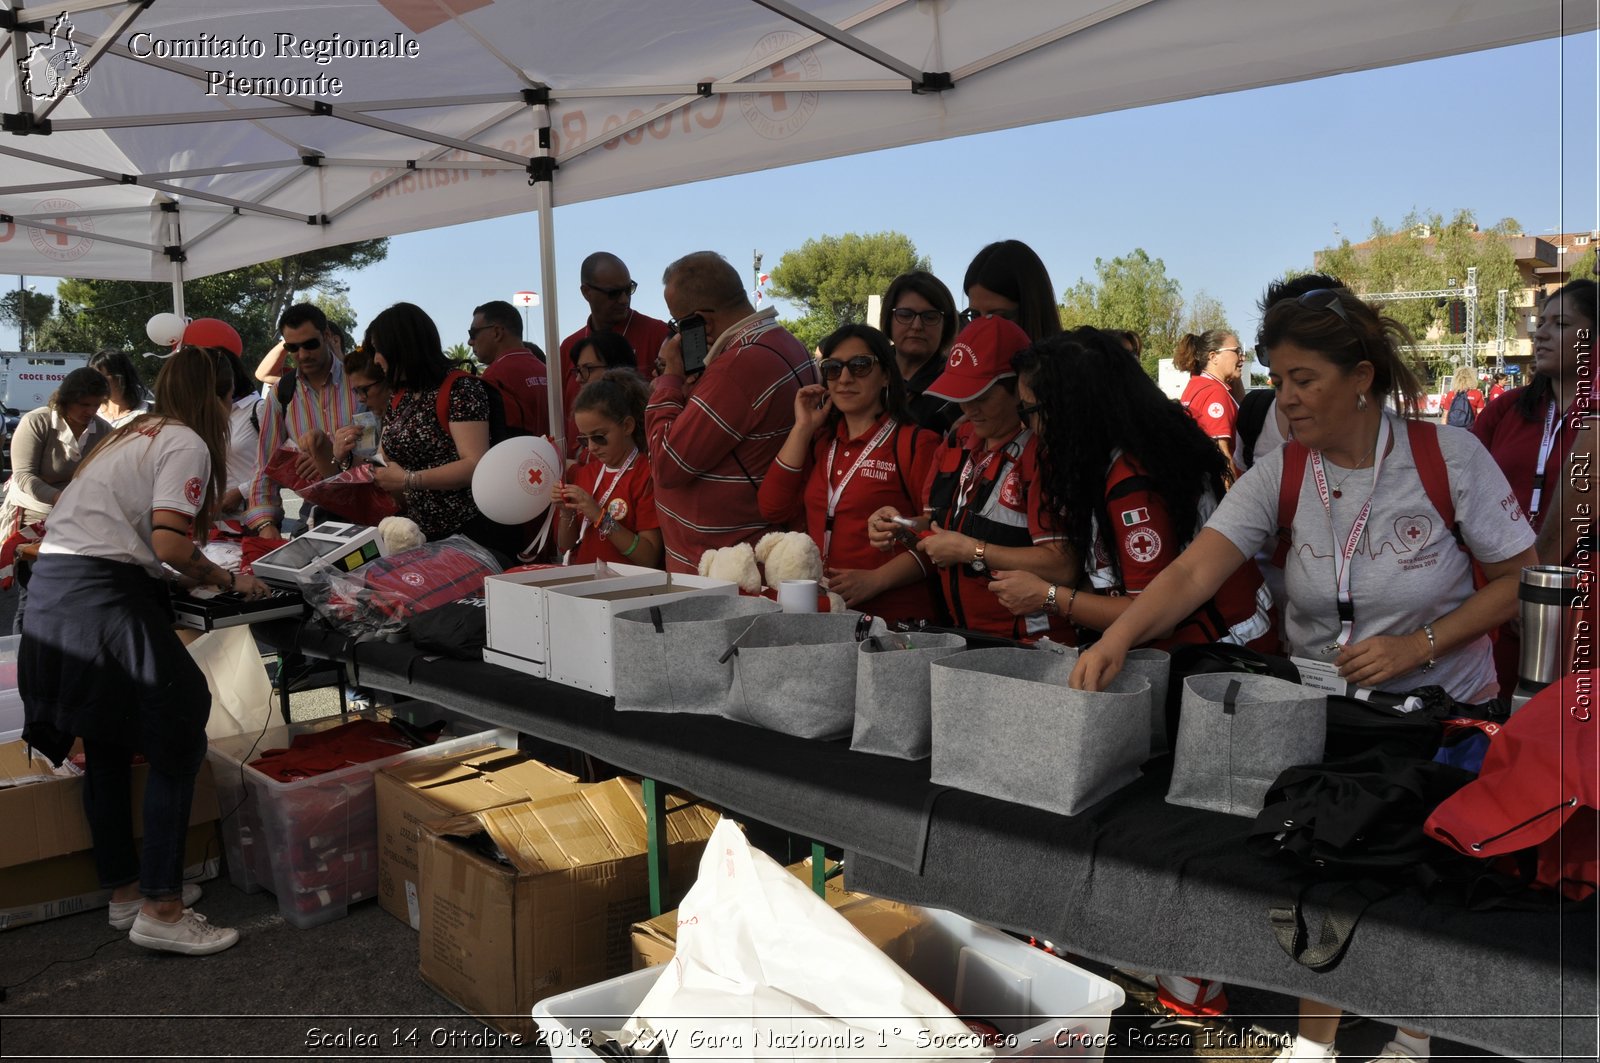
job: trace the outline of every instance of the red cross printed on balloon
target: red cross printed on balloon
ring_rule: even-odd
[[[542,485],[543,473],[542,468],[534,467],[529,469],[528,475],[530,484],[535,485]]]

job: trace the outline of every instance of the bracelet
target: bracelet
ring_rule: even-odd
[[[636,531],[630,544],[627,548],[621,551],[622,556],[627,557],[631,556],[638,546],[642,538],[641,533]]]
[[[1057,593],[1058,589],[1056,585],[1052,584],[1047,591],[1043,603],[1043,608],[1044,612],[1051,615],[1055,615],[1058,611]]]
[[[1421,670],[1425,672],[1430,670],[1436,664],[1436,639],[1431,623],[1422,624],[1422,630],[1426,637],[1429,645],[1428,660]]]
[[[1071,624],[1073,607],[1078,590],[1078,588],[1074,587],[1067,603],[1064,619],[1066,623]]]
[[[618,527],[616,519],[609,512],[605,512],[597,527],[601,537],[609,539],[616,531]]]
[[[404,483],[404,489],[410,491],[419,489],[419,485],[417,481],[418,473],[412,469],[405,472]]]

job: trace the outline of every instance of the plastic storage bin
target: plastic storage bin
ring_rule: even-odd
[[[24,713],[17,682],[17,652],[21,637],[14,635],[0,638],[0,744],[19,739],[24,725]]]
[[[1109,1040],[1110,1015],[1124,1002],[1124,992],[1113,983],[1032,946],[954,913],[935,909],[915,909],[926,920],[923,930],[905,937],[903,955],[891,950],[890,957],[928,990],[953,1004],[957,1014],[992,1021],[1007,1038],[994,1052],[999,1057],[1031,1056],[1101,1060]],[[532,1010],[541,1043],[548,1045],[554,1062],[601,1059],[585,1043],[593,1031],[620,1029],[662,973],[657,966],[539,1001]]]
[[[366,713],[283,726],[211,741],[209,748],[222,816],[221,823],[230,880],[245,893],[265,888],[276,894],[284,921],[303,929],[344,917],[350,903],[378,895],[379,857],[374,773],[405,760],[492,744],[515,747],[516,734],[501,729],[442,739],[437,743],[289,783],[278,781],[248,766],[266,750],[286,747],[295,735],[328,729],[358,719],[379,719],[377,714]]]

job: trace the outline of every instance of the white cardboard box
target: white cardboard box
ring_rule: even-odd
[[[550,654],[549,679],[610,697],[614,692],[614,674],[611,650],[611,616],[615,612],[648,607],[691,596],[708,594],[735,595],[738,587],[730,581],[680,574],[655,573],[660,579],[633,576],[550,588],[547,599],[548,642]]]
[[[488,638],[483,658],[488,662],[545,678],[549,670],[548,629],[546,614],[546,597],[549,587],[575,583],[591,583],[623,576],[647,576],[664,586],[668,577],[662,571],[633,565],[591,563],[493,575],[484,580]]]

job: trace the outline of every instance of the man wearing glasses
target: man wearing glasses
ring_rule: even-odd
[[[522,339],[522,317],[509,302],[495,300],[476,307],[467,333],[469,345],[478,361],[485,366],[481,378],[498,389],[504,400],[507,428],[539,436],[549,432],[548,392],[548,372],[543,351],[530,348]]]
[[[799,388],[819,381],[808,350],[778,323],[776,307],[757,312],[737,270],[716,252],[692,252],[668,266],[663,278],[665,303],[695,348],[704,353],[703,366],[685,368],[684,337],[676,335],[660,348],[663,371],[655,380],[645,418],[659,520],[670,572],[695,573],[704,550],[755,541],[773,527],[762,517],[758,501],[759,485],[795,422],[794,403]]]
[[[268,540],[281,538],[281,491],[264,472],[275,452],[289,440],[305,449],[318,431],[331,439],[338,428],[352,424],[358,409],[355,397],[344,374],[338,332],[330,326],[321,308],[311,304],[298,304],[285,311],[278,324],[288,365],[262,410],[256,467],[242,524]]]
[[[639,371],[647,381],[652,376],[655,359],[668,336],[667,323],[632,310],[631,299],[638,287],[625,263],[615,254],[601,251],[585,257],[580,269],[580,291],[592,311],[585,326],[564,339],[560,347],[561,364],[570,374],[572,365],[571,351],[578,341],[594,332],[611,332],[620,334],[634,351]],[[569,400],[577,391],[577,379],[569,375],[565,393]]]

